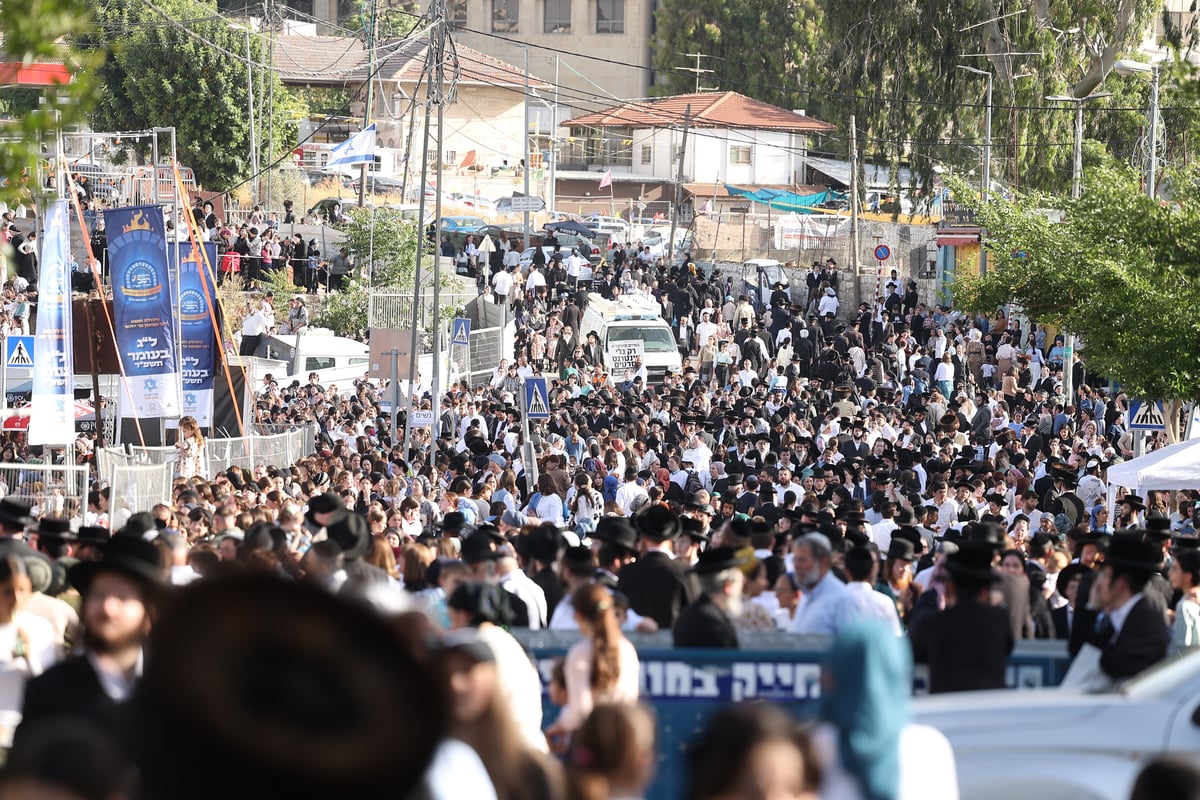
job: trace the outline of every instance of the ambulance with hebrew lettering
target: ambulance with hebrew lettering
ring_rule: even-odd
[[[667,372],[681,372],[682,365],[675,335],[668,321],[663,318],[661,305],[650,298],[628,296],[615,301],[606,299],[595,293],[589,293],[587,307],[583,314],[580,333],[583,340],[593,331],[598,336],[606,370],[614,384],[620,384],[639,356],[646,368],[648,385],[660,384]]]

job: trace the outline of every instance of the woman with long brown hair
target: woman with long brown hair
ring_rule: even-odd
[[[603,704],[597,706],[574,735],[566,761],[568,800],[635,800],[644,796],[653,776],[655,761],[655,719],[650,710],[643,706],[630,704]]]
[[[569,649],[565,659],[565,675],[568,700],[556,722],[547,732],[554,748],[556,738],[565,747],[564,737],[580,727],[597,703],[637,703],[640,687],[640,662],[635,648],[623,635],[616,617],[612,595],[603,585],[587,584],[576,589],[570,596],[575,620],[583,637]]]

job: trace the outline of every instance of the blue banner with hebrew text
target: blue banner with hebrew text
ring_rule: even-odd
[[[177,361],[171,281],[166,244],[164,215],[161,206],[143,206],[106,210],[105,216],[114,298],[113,304],[117,352],[121,358],[127,386],[121,393],[123,416],[150,417],[176,417],[180,415],[180,373]]]

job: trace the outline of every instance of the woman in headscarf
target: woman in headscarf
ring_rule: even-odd
[[[879,622],[862,621],[843,628],[836,638],[822,677],[821,722],[813,732],[813,745],[822,766],[821,799],[830,800],[957,800],[958,794],[954,754],[946,738],[934,728],[910,723],[909,687],[913,684],[911,646]]]

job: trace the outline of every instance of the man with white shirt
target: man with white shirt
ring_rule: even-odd
[[[624,474],[625,481],[618,489],[615,496],[615,501],[627,517],[632,515],[634,510],[649,501],[648,493],[638,480],[639,473],[632,467],[627,467]]]
[[[495,303],[497,305],[505,305],[512,290],[514,283],[513,277],[511,273],[508,269],[501,269],[493,278],[492,284]]]
[[[895,603],[888,597],[874,588],[878,575],[880,563],[878,552],[868,545],[852,548],[844,557],[844,568],[849,578],[842,599],[835,612],[836,628],[840,629],[848,624],[865,619],[875,620],[886,626],[894,635],[899,636],[903,633]]]
[[[828,538],[821,533],[807,533],[794,543],[792,555],[794,573],[804,593],[789,630],[793,633],[814,635],[835,635],[838,630],[840,605],[846,593],[846,586],[832,573],[832,547]]]

